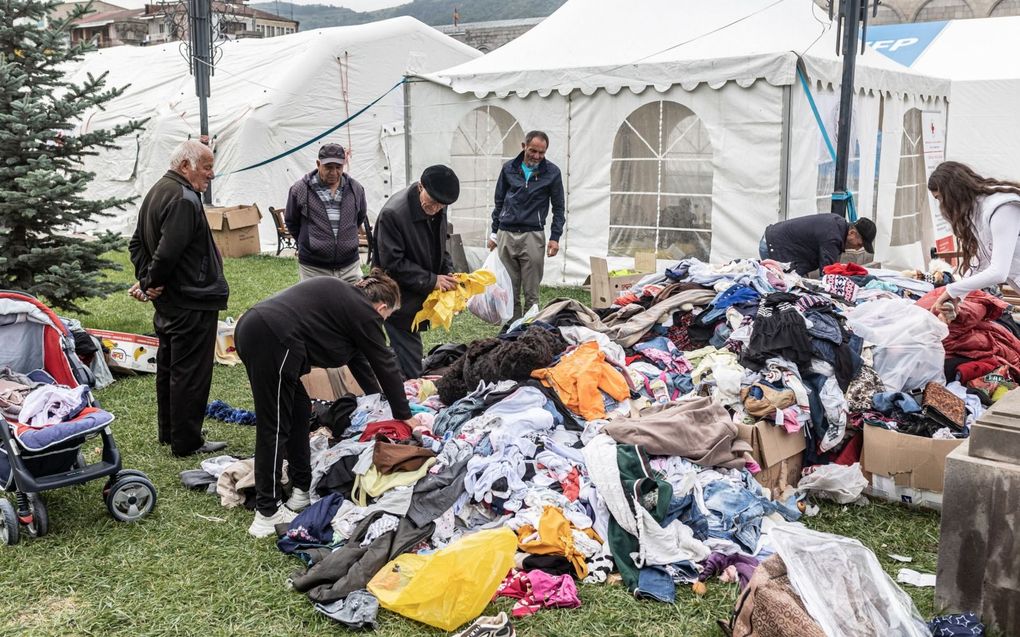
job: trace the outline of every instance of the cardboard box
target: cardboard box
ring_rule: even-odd
[[[348,368],[344,366],[339,368],[312,368],[309,374],[301,377],[307,393],[311,399],[328,401],[332,402],[344,395],[351,394],[357,396],[363,396],[364,392],[360,387]]]
[[[590,278],[591,298],[591,308],[609,308],[617,298],[628,291],[630,287],[649,274],[657,270],[656,257],[655,253],[647,252],[639,252],[635,256],[633,269],[638,273],[618,276],[611,276],[607,259],[600,257],[590,257],[591,274]]]
[[[205,213],[212,232],[215,243],[224,257],[237,257],[261,253],[259,226],[262,216],[256,204],[227,207],[205,207]]]
[[[870,495],[893,501],[940,508],[946,456],[959,446],[964,440],[941,440],[911,435],[872,426],[865,426],[863,450],[861,460],[862,468],[871,485],[865,491]]]
[[[156,373],[156,358],[159,342],[157,338],[148,336],[96,329],[87,329],[88,333],[100,339],[105,349],[109,350],[106,354],[107,363],[112,370],[151,373]]]
[[[771,490],[777,497],[786,485],[795,486],[799,481],[803,462],[802,457],[806,442],[803,432],[789,433],[783,428],[770,423],[760,421],[752,425],[738,424],[738,438],[752,444],[752,456],[763,469],[754,477],[759,484]]]

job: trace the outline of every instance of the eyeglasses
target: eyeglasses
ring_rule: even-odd
[[[419,199],[422,209],[428,212],[437,212],[443,208],[445,204],[435,201],[424,188],[420,188],[420,197]]]

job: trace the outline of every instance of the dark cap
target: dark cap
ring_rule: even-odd
[[[853,224],[854,228],[861,237],[863,241],[863,245],[866,252],[874,254],[874,246],[873,242],[877,234],[877,229],[875,223],[869,218],[862,217],[857,222]]]
[[[432,165],[423,171],[420,182],[431,198],[444,205],[449,205],[455,203],[459,196],[460,187],[458,178],[450,167],[443,165]]]
[[[320,147],[318,154],[318,159],[321,164],[344,164],[346,155],[345,150],[340,144],[328,143]]]

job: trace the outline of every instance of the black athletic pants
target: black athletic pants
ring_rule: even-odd
[[[165,308],[155,312],[153,320],[154,329],[159,340],[156,379],[158,439],[161,444],[170,444],[173,455],[182,456],[192,453],[204,444],[201,432],[212,379],[218,312],[214,310],[192,310],[176,308]]]
[[[305,361],[280,343],[271,327],[256,310],[250,310],[242,316],[235,329],[235,347],[246,369],[253,395],[256,415],[256,436],[254,466],[257,511],[267,516],[276,512],[283,495],[281,483],[283,459],[288,459],[288,473],[293,486],[308,491],[311,480],[309,437],[311,409],[310,400],[299,376]]]
[[[394,326],[387,320],[384,325],[392,347],[397,357],[398,363],[405,380],[421,378],[422,373],[423,347],[421,334],[402,329]]]

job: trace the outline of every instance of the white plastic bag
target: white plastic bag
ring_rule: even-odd
[[[775,526],[770,532],[770,540],[786,566],[791,583],[811,617],[820,625],[826,635],[845,637],[873,637],[877,635],[904,637],[927,637],[931,634],[910,598],[887,574],[872,551],[854,539],[809,530],[799,525],[788,524]]]
[[[797,485],[798,490],[810,492],[827,498],[842,504],[846,504],[857,501],[861,496],[863,489],[868,485],[868,481],[864,478],[859,462],[849,466],[831,464],[818,466],[814,471],[801,479]]]
[[[488,286],[483,294],[477,295],[468,300],[467,307],[470,312],[480,319],[492,324],[502,324],[511,319],[513,314],[512,284],[509,273],[503,264],[496,250],[492,250],[480,269],[487,270],[493,273],[496,278],[496,283]]]
[[[932,380],[945,385],[944,368],[945,352],[942,342],[948,335],[948,327],[930,312],[905,299],[878,299],[847,310],[848,324],[855,333],[875,345],[874,368],[889,391],[901,391],[908,392],[922,387]]]

